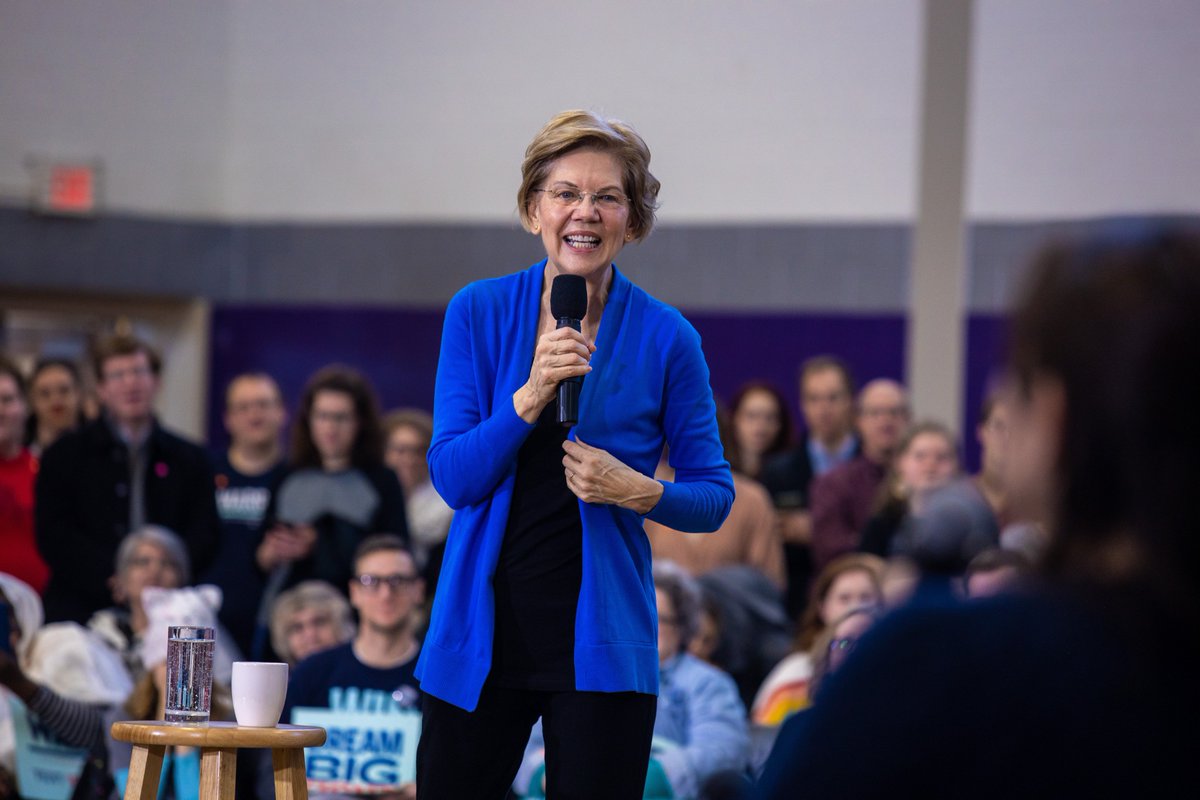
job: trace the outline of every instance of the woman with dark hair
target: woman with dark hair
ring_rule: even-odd
[[[29,379],[29,399],[32,411],[26,424],[26,443],[35,455],[39,455],[64,433],[83,424],[86,420],[83,410],[83,389],[81,376],[78,366],[68,359],[48,357],[37,360]]]
[[[749,477],[758,479],[766,462],[773,457],[786,451],[791,445],[792,425],[785,398],[773,385],[764,381],[753,381],[742,386],[734,396],[730,408],[730,412],[735,438],[739,469]]]
[[[394,533],[408,540],[403,493],[395,474],[382,463],[382,431],[375,393],[364,376],[345,365],[330,365],[316,372],[306,385],[293,425],[290,470],[274,493],[266,515],[266,529],[256,555],[258,566],[270,575],[262,606],[267,610],[279,590],[308,579],[324,580],[346,592],[353,573],[353,555],[360,541],[372,533]],[[270,616],[259,613],[264,634]]]
[[[31,585],[39,594],[46,588],[50,572],[36,547],[34,522],[35,484],[39,461],[23,443],[25,424],[28,412],[25,378],[15,364],[0,354],[0,571],[8,573]]]
[[[946,594],[917,600],[872,630],[840,672],[828,681],[805,726],[785,726],[763,779],[761,797],[793,797],[799,787],[815,796],[1107,796],[1169,796],[1194,790],[1200,696],[1194,673],[1200,650],[1200,538],[1194,532],[1200,427],[1193,422],[1200,391],[1200,237],[1193,232],[1134,229],[1127,222],[1089,240],[1052,245],[1041,253],[1010,327],[1010,423],[1005,482],[1017,513],[1046,523],[1051,539],[1039,588],[962,605]]]

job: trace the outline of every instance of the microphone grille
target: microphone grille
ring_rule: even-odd
[[[551,314],[555,318],[583,319],[586,315],[588,302],[586,282],[584,278],[578,275],[563,274],[555,277],[552,284],[551,295]]]

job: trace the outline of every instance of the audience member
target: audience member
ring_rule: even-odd
[[[848,366],[835,356],[823,355],[807,359],[800,368],[799,385],[805,436],[795,449],[768,462],[763,470],[762,479],[774,502],[785,549],[788,591],[786,604],[790,618],[797,619],[802,614],[813,570],[811,539],[810,487],[813,479],[844,463],[858,453],[859,445],[854,430],[853,403],[854,381]]]
[[[148,614],[143,604],[143,590],[149,587],[175,589],[190,583],[190,561],[185,545],[172,531],[158,526],[144,526],[126,536],[119,545],[115,559],[115,572],[109,582],[114,605],[96,612],[88,621],[88,627],[119,654],[134,681],[138,681],[144,673],[141,655],[143,639],[149,624]]]
[[[48,569],[37,550],[34,532],[34,484],[38,467],[36,458],[23,444],[24,429],[27,412],[24,378],[14,364],[0,356],[0,571],[10,574],[34,587],[40,593],[45,587],[48,577]]]
[[[731,465],[735,495],[730,513],[717,531],[709,533],[688,533],[677,531],[648,519],[644,520],[643,526],[655,560],[672,560],[696,578],[720,567],[741,564],[756,569],[764,575],[781,591],[785,588],[783,552],[769,497],[761,485],[743,474],[740,468],[739,453],[729,415],[718,404],[717,423],[725,458]],[[674,481],[675,473],[669,462],[669,452],[665,448],[654,476],[657,480]]]
[[[698,627],[701,610],[700,594],[692,579],[678,566],[666,561],[655,561],[653,568],[658,610],[660,686],[654,730],[654,742],[644,796],[648,798],[678,798],[682,800],[704,796],[706,784],[721,779],[722,773],[742,774],[748,766],[749,744],[745,710],[731,677],[687,653],[688,644]],[[544,743],[541,724],[536,725],[514,788],[530,797],[544,797]]]
[[[325,581],[309,580],[279,594],[273,605],[271,615],[271,641],[274,652],[280,659],[293,666],[313,654],[350,641],[356,633],[352,610],[346,596]]]
[[[864,525],[861,534],[861,541],[854,549],[886,558],[892,554],[894,540],[903,526],[912,524],[911,516],[921,512],[921,505],[931,492],[947,485],[957,474],[959,466],[957,444],[952,433],[943,424],[927,421],[915,424],[904,434],[893,456],[891,465],[875,501],[873,513]]]
[[[1084,240],[1051,245],[1040,253],[1010,324],[1010,424],[1005,483],[1014,514],[1046,521],[1051,533],[1042,586],[974,602],[912,603],[869,632],[846,665],[827,685],[804,726],[785,726],[763,778],[760,797],[793,798],[799,789],[813,796],[948,796],[966,792],[979,797],[1185,796],[1195,785],[1194,754],[1200,750],[1200,691],[1193,672],[1200,653],[1200,543],[1194,534],[1196,453],[1200,451],[1200,428],[1190,423],[1200,400],[1200,378],[1190,366],[1200,362],[1200,237],[1193,231],[1150,229],[1122,221]]]
[[[106,710],[121,702],[129,691],[131,684],[119,659],[74,622],[42,626],[42,604],[34,588],[7,573],[0,573],[0,614],[4,615],[6,639],[0,646],[0,798],[18,798],[14,777],[23,767],[30,775],[39,770],[41,780],[66,789],[71,800],[88,800],[110,796],[113,784],[108,768]],[[16,725],[37,727],[40,737],[72,749],[65,753],[44,741],[31,741],[16,734]],[[28,718],[18,724],[18,716]]]
[[[408,528],[413,551],[425,580],[429,597],[434,593],[445,547],[445,542],[454,512],[440,496],[430,480],[427,455],[433,432],[433,419],[427,412],[413,408],[392,411],[383,421],[386,443],[384,457],[386,464],[395,472],[404,491]]]
[[[900,384],[888,379],[877,379],[868,383],[859,394],[856,420],[861,442],[861,454],[814,480],[811,489],[812,517],[812,551],[815,568],[822,568],[838,555],[855,550],[859,545],[863,528],[874,507],[875,500],[897,446],[909,422],[909,410],[906,392]]]
[[[992,548],[977,554],[968,564],[962,579],[963,591],[967,598],[976,598],[987,597],[1019,589],[1024,582],[1028,581],[1033,571],[1033,565],[1026,556],[1017,551]]]
[[[266,624],[263,625],[263,642],[256,648],[254,638],[265,579],[255,565],[255,554],[272,491],[284,474],[280,436],[287,417],[282,398],[275,380],[265,373],[244,373],[231,380],[226,390],[224,424],[231,440],[228,449],[214,459],[216,501],[221,527],[218,556],[200,578],[200,582],[213,584],[222,589],[224,600],[218,617],[242,652],[259,659],[265,655]]]
[[[311,655],[296,666],[290,677],[283,719],[292,720],[296,708],[310,708],[390,712],[394,707],[415,708],[419,702],[417,682],[413,674],[420,645],[415,636],[416,613],[424,598],[424,586],[411,553],[400,537],[386,534],[368,537],[359,546],[353,558],[353,578],[349,582],[350,603],[359,614],[359,625],[352,641]],[[399,798],[415,797],[415,785],[411,783],[389,787]]]
[[[42,358],[35,364],[29,380],[29,399],[33,414],[29,416],[26,427],[26,443],[32,453],[38,456],[64,433],[82,425],[87,421],[84,414],[82,380],[79,369],[73,361],[60,358]]]
[[[784,452],[791,445],[792,427],[786,401],[778,389],[769,383],[761,381],[753,381],[742,386],[734,396],[730,408],[737,459],[742,473],[751,479],[760,480],[763,468],[768,461]]]
[[[980,446],[981,460],[980,470],[973,478],[973,484],[987,503],[996,520],[997,528],[1001,530],[1015,520],[1010,519],[1006,488],[1004,482],[1005,462],[1008,442],[1009,414],[1008,406],[998,392],[991,392],[984,401],[976,431],[977,440]]]
[[[403,493],[395,475],[382,462],[383,441],[376,398],[368,380],[353,368],[333,364],[318,371],[304,389],[298,414],[294,422],[289,472],[270,501],[265,532],[255,554],[259,567],[271,576],[264,598],[268,604],[280,590],[312,577],[339,587],[346,587],[353,576],[353,555],[359,545],[370,533],[395,533],[406,541],[408,536]]]
[[[885,562],[873,555],[853,553],[837,558],[824,568],[813,583],[811,596],[797,635],[793,652],[776,666],[761,685],[751,708],[751,719],[755,726],[772,731],[778,728],[786,718],[808,706],[811,699],[810,685],[819,653],[814,651],[814,646],[823,631],[853,607],[881,605],[883,598],[881,580]],[[770,733],[760,738],[770,739]]]
[[[814,657],[813,675],[809,687],[810,702],[817,702],[824,680],[839,670],[856,647],[859,640],[880,618],[881,613],[879,604],[867,604],[853,607],[834,620],[816,640],[813,647]]]
[[[82,621],[108,604],[107,578],[120,542],[128,532],[151,523],[174,530],[185,540],[194,569],[205,569],[216,553],[219,531],[211,469],[204,450],[164,429],[154,416],[153,402],[159,388],[160,358],[148,345],[131,336],[117,335],[101,341],[95,350],[94,367],[104,411],[102,417],[64,435],[44,452],[36,484],[35,523],[38,547],[51,572],[45,595],[46,614],[48,619]]]

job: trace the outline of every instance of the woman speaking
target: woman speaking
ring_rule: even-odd
[[[433,484],[455,512],[426,641],[417,670],[426,697],[417,779],[419,797],[503,798],[514,777],[534,721],[544,719],[549,797],[641,798],[654,723],[658,675],[655,594],[643,517],[681,531],[715,531],[733,503],[733,484],[718,436],[713,398],[698,335],[677,311],[636,288],[612,263],[624,245],[649,235],[660,184],[649,171],[650,151],[632,127],[585,111],[566,111],[551,119],[526,150],[517,202],[523,226],[542,240],[547,258],[519,273],[470,284],[447,307],[436,383],[434,435],[428,457]],[[559,423],[558,386],[581,377],[576,425]],[[666,484],[650,477],[666,444],[676,481]],[[570,312],[574,293],[558,289],[582,277],[587,296]],[[579,331],[559,320],[578,315]]]

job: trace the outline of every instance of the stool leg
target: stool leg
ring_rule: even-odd
[[[201,752],[200,789],[199,797],[205,800],[235,800],[235,780],[237,753],[236,748],[216,748],[204,747]]]
[[[133,745],[129,771],[124,798],[128,800],[156,800],[165,750],[165,745]]]
[[[276,800],[307,800],[308,796],[304,757],[304,750],[300,748],[278,748],[272,750],[272,761],[274,774],[275,794]]]

